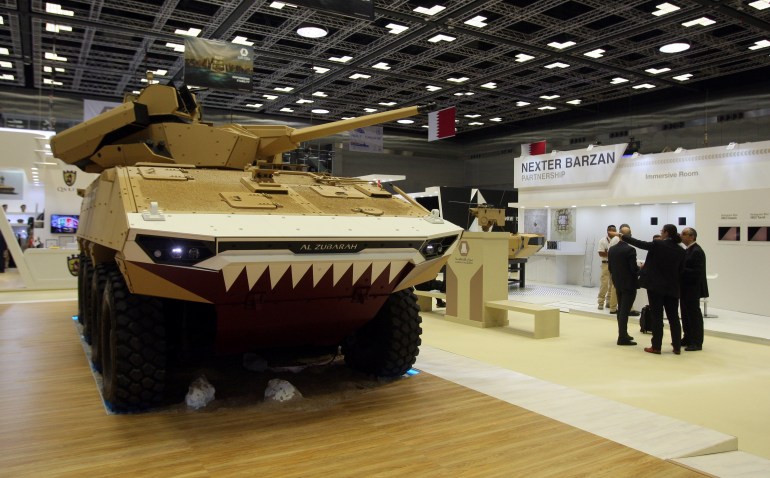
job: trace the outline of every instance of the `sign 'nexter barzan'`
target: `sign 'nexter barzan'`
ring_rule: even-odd
[[[103,373],[105,397],[116,410],[144,409],[162,402],[167,386],[166,372],[183,350],[189,353],[237,353],[262,349],[291,348],[340,349],[350,367],[379,376],[400,376],[414,364],[420,342],[420,319],[411,286],[434,278],[453,250],[461,231],[407,198],[403,200],[367,181],[286,169],[280,157],[303,141],[418,114],[421,108],[412,107],[299,129],[283,126],[212,125],[201,121],[199,107],[189,90],[153,84],[118,107],[55,136],[50,142],[55,156],[86,171],[101,174],[83,193],[78,240],[81,252],[79,283],[80,316],[86,338],[92,345],[93,365]]]

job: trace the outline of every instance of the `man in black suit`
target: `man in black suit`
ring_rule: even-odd
[[[635,247],[647,250],[648,252],[642,272],[644,279],[641,285],[646,288],[650,309],[652,335],[651,346],[644,349],[647,353],[661,354],[661,350],[663,331],[663,309],[665,308],[667,318],[669,323],[674,354],[679,355],[681,346],[681,328],[678,311],[680,291],[680,277],[684,262],[685,250],[679,245],[682,241],[675,225],[666,223],[661,231],[661,239],[650,242],[644,241],[621,234],[617,234],[623,242],[627,242]]]
[[[704,331],[703,317],[700,307],[700,298],[709,296],[706,275],[706,257],[702,248],[696,243],[697,233],[695,229],[688,227],[681,232],[682,242],[686,247],[684,265],[681,277],[681,298],[680,303],[683,332],[682,344],[686,351],[697,351],[702,350]]]
[[[617,345],[629,346],[638,344],[629,335],[627,329],[628,317],[634,303],[639,285],[638,277],[639,273],[636,250],[625,242],[621,241],[608,249],[608,266],[616,292],[618,305],[617,313],[618,333]],[[630,226],[622,225],[619,232],[625,237],[631,237]]]

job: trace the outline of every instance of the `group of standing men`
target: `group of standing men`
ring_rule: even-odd
[[[627,331],[628,317],[631,312],[638,288],[646,288],[648,297],[650,326],[652,333],[651,346],[644,349],[647,353],[660,354],[663,334],[663,311],[665,310],[671,333],[673,352],[678,355],[683,345],[686,351],[702,351],[703,339],[703,317],[700,307],[700,298],[708,296],[706,277],[706,258],[703,249],[696,243],[697,233],[694,228],[685,227],[680,235],[673,224],[664,225],[659,236],[648,242],[632,237],[630,227],[624,223],[617,232],[614,225],[607,228],[606,249],[600,241],[599,254],[602,258],[602,282],[599,295],[599,309],[603,308],[609,297],[610,309],[617,309],[618,336],[617,345],[637,345]],[[642,267],[637,260],[636,250],[632,246],[649,251]],[[681,326],[678,310],[681,304]]]

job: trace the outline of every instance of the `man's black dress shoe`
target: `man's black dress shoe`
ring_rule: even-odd
[[[640,312],[635,310],[631,310],[629,313],[629,316],[640,316]]]
[[[673,351],[674,354],[679,355],[681,354],[681,349],[679,348],[674,348]]]
[[[634,346],[638,344],[634,341],[630,339],[623,339],[617,341],[617,345],[622,346]]]
[[[701,351],[702,349],[702,347],[701,346],[689,345],[684,349],[687,351]]]

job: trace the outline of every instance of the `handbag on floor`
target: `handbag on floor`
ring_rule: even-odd
[[[650,318],[650,310],[649,305],[644,305],[641,310],[639,318],[640,330],[643,333],[651,333]]]

